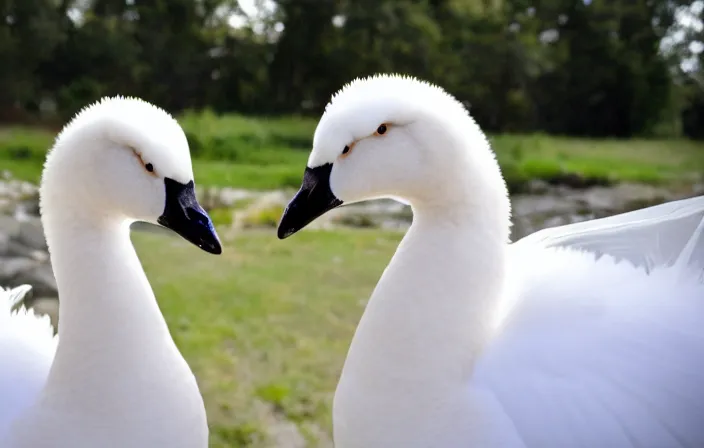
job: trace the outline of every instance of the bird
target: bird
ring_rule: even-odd
[[[141,220],[170,229],[207,253],[222,254],[222,246],[211,219],[197,201],[188,141],[178,122],[167,111],[139,98],[117,96],[103,98],[83,108],[61,130],[46,157],[39,190],[41,218],[60,298],[58,332],[56,337],[47,319],[37,317],[20,303],[29,289],[26,285],[0,293],[0,446],[6,448],[171,447],[195,448],[208,446],[208,430],[205,406],[195,377],[172,338],[153,291],[130,240],[130,224]],[[196,284],[191,294],[198,296]]]
[[[316,127],[301,186],[284,211],[278,227],[278,238],[286,239],[335,207],[384,197],[397,198],[411,205],[413,220],[375,288],[354,333],[332,403],[333,438],[336,448],[477,448],[574,448],[578,447],[659,448],[704,447],[704,223],[704,196],[684,199],[605,218],[545,229],[511,243],[511,206],[506,184],[489,140],[466,108],[442,87],[408,75],[383,73],[351,81],[332,96]]]

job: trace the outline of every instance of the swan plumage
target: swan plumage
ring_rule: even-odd
[[[610,255],[618,261],[625,260],[637,267],[641,267],[649,272],[657,267],[672,266],[677,262],[694,270],[704,269],[704,214],[701,197],[694,197],[670,202],[601,219],[581,222],[558,227],[547,228],[531,234],[517,242],[517,247],[532,244],[541,245],[548,248],[557,247],[567,247],[593,253],[597,258],[605,254]]]
[[[167,112],[138,98],[116,97],[103,99],[79,112],[60,132],[46,158],[40,188],[41,217],[59,293],[59,323],[56,337],[47,317],[39,317],[19,303],[30,287],[22,286],[0,292],[0,445],[4,448],[175,447],[192,448],[208,446],[208,429],[203,400],[195,378],[173,340],[130,239],[130,225],[138,219],[167,227],[207,252],[221,254],[221,245],[210,218],[197,201],[188,144],[181,127]]]
[[[37,316],[32,309],[24,306],[23,301],[31,289],[30,285],[21,285],[14,288],[0,288],[0,354],[2,354],[3,364],[12,367],[0,369],[0,395],[4,404],[0,407],[0,434],[4,433],[12,420],[33,404],[33,400],[39,393],[44,384],[55,353],[57,340],[48,316]]]
[[[516,447],[537,448],[549,447],[690,448],[704,446],[704,383],[700,380],[704,359],[704,197],[689,198],[597,220],[542,230],[510,244],[510,205],[506,185],[486,137],[463,106],[441,88],[407,76],[379,75],[353,81],[333,97],[318,125],[301,189],[288,205],[279,227],[279,238],[288,237],[325,212],[340,205],[381,197],[401,197],[413,206],[414,220],[373,292],[353,338],[333,401],[333,428],[336,448]]]

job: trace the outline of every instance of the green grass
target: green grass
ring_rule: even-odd
[[[590,183],[603,183],[627,181],[655,184],[689,183],[704,171],[704,144],[683,140],[596,140],[563,138],[536,134],[532,135],[500,135],[490,137],[510,187],[516,192],[530,179],[538,178],[550,181],[558,181],[570,175],[576,175]],[[266,118],[254,118],[235,115],[218,116],[205,112],[184,114],[179,119],[188,138],[192,153],[197,181],[202,185],[239,187],[257,189],[271,189],[298,186],[311,146],[317,120],[298,117]],[[54,138],[54,132],[24,127],[0,128],[0,168],[9,169],[16,177],[37,182],[43,159]]]
[[[503,135],[491,138],[492,144],[496,152],[508,183],[516,185],[533,178],[550,180],[559,178],[569,174],[575,174],[597,183],[605,182],[609,183],[626,181],[653,184],[670,184],[687,183],[697,179],[704,173],[704,143],[685,140],[646,140],[642,139],[624,140],[594,140],[535,135],[527,136]]]
[[[285,241],[278,241],[272,232],[244,232],[225,242],[225,251],[218,257],[207,254],[178,238],[160,234],[134,233],[133,239],[176,342],[197,376],[207,407],[211,431],[211,447],[263,447],[263,435],[276,419],[294,422],[304,434],[331,433],[331,400],[350,340],[366,301],[400,239],[399,233],[364,230],[333,231],[304,231]]]

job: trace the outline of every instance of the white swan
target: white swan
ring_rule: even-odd
[[[522,447],[539,448],[608,447],[696,448],[704,444],[704,197],[684,200],[600,220],[545,230],[509,245],[510,207],[506,186],[487,140],[462,105],[438,87],[407,77],[381,75],[352,82],[333,97],[318,125],[301,189],[290,203],[281,220],[278,237],[286,238],[332,207],[382,196],[401,197],[412,204],[414,221],[374,291],[353,338],[334,399],[333,412],[334,439],[336,448]]]
[[[129,225],[136,220],[159,222],[210,253],[221,254],[221,246],[210,219],[195,199],[193,175],[188,145],[184,133],[175,120],[163,110],[138,99],[116,97],[103,100],[84,109],[63,129],[47,157],[40,189],[41,214],[60,297],[60,322],[56,341],[47,320],[40,321],[25,309],[11,315],[9,309],[26,291],[25,287],[0,294],[0,397],[0,445],[4,448],[100,448],[208,447],[208,430],[203,402],[195,378],[172,339],[129,237]]]

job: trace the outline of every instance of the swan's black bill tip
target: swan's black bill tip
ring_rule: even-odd
[[[332,169],[332,164],[326,164],[315,168],[306,168],[304,174],[301,188],[287,206],[282,216],[277,232],[278,238],[283,240],[304,228],[314,220],[329,211],[343,204],[343,202],[335,196],[330,187],[330,176]]]
[[[166,205],[163,214],[156,220],[159,224],[172,230],[188,241],[210,254],[218,255],[222,253],[222,245],[210,217],[197,201],[195,191],[194,182],[190,180],[189,184],[182,184],[169,178],[165,178]]]
[[[289,237],[295,233],[296,233],[296,230],[290,229],[285,229],[280,226],[279,227],[277,231],[277,237],[281,240],[283,240]]]

